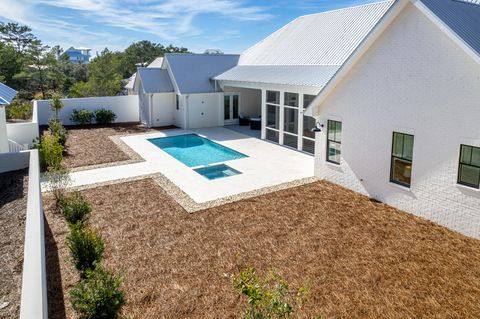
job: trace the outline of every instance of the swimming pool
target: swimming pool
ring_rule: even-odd
[[[229,148],[214,142],[208,139],[195,134],[176,135],[175,136],[149,139],[147,140],[179,161],[190,167],[196,167],[248,157],[248,156]]]

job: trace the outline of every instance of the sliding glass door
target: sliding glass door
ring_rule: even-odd
[[[239,114],[239,94],[225,94],[224,97],[224,124],[238,124]]]

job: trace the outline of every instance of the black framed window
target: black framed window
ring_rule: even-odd
[[[179,110],[179,97],[180,96],[176,95],[176,110]]]
[[[414,137],[413,135],[394,132],[393,135],[392,151],[391,162],[391,168],[390,181],[398,184],[403,186],[410,187],[411,183],[412,164],[413,158],[413,153]]]
[[[327,161],[337,164],[340,164],[341,150],[341,144],[342,122],[339,121],[329,120],[328,119],[327,142]]]
[[[480,188],[480,147],[476,147],[462,144],[460,147],[460,156],[458,174],[458,178],[457,182],[463,185],[475,188]]]

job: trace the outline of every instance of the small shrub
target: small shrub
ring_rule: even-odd
[[[76,225],[82,223],[86,220],[92,209],[90,205],[79,192],[75,192],[69,196],[63,198],[59,202],[59,207],[61,212],[67,221],[71,225]]]
[[[79,281],[70,291],[70,299],[74,310],[78,315],[80,319],[113,319],[118,318],[118,314],[125,301],[124,294],[120,288],[122,282],[122,278],[117,276],[106,270],[100,264],[93,270],[88,270],[85,278]]]
[[[48,129],[50,134],[57,137],[59,142],[65,150],[66,140],[67,142],[68,133],[64,126],[63,126],[59,120],[55,119],[50,119],[48,123]]]
[[[103,256],[104,248],[104,243],[101,237],[96,233],[94,229],[87,227],[80,223],[71,225],[71,231],[66,239],[66,243],[70,251],[71,256],[75,266],[80,272],[82,276],[85,276],[87,270],[94,269],[96,265],[100,262]]]
[[[41,165],[49,171],[56,171],[62,169],[61,163],[63,159],[63,153],[64,149],[62,145],[61,145],[57,136],[50,134],[43,134],[39,141],[34,145],[39,150]]]
[[[33,108],[31,103],[30,102],[18,99],[15,99],[10,105],[6,106],[6,118],[9,119],[16,119],[27,120],[31,119],[33,111]]]
[[[52,95],[52,99],[50,103],[50,106],[51,110],[55,112],[55,119],[59,120],[59,112],[64,106],[63,102],[61,100],[61,96],[57,93],[53,93]]]
[[[77,123],[82,125],[89,124],[93,121],[94,117],[94,113],[91,111],[83,109],[80,110],[74,109],[70,118],[70,120]]]
[[[46,172],[45,176],[47,189],[53,193],[57,206],[62,202],[65,196],[66,189],[70,186],[71,180],[68,170],[61,170]]]
[[[296,290],[291,290],[288,284],[274,272],[270,272],[266,277],[259,277],[254,268],[249,268],[232,278],[232,283],[234,288],[241,294],[246,297],[249,306],[245,312],[244,317],[249,318],[261,319],[265,318],[290,319],[296,305],[299,304],[306,294],[308,290],[302,287]]]
[[[102,109],[97,110],[94,112],[96,120],[96,121],[98,124],[105,125],[110,124],[114,122],[117,116],[116,115],[113,111],[105,109],[102,108]]]

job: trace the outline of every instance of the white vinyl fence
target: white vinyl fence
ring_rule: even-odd
[[[137,95],[130,95],[126,96],[97,97],[81,98],[75,98],[63,99],[61,100],[65,107],[59,112],[60,119],[64,125],[74,125],[78,123],[70,121],[70,117],[74,109],[84,109],[94,111],[102,108],[113,111],[117,116],[115,122],[120,123],[135,122],[139,122],[139,104]],[[50,107],[50,100],[39,100],[34,102],[34,106],[36,107],[38,118],[38,124],[43,125],[47,124],[49,119],[53,117],[55,114]]]

